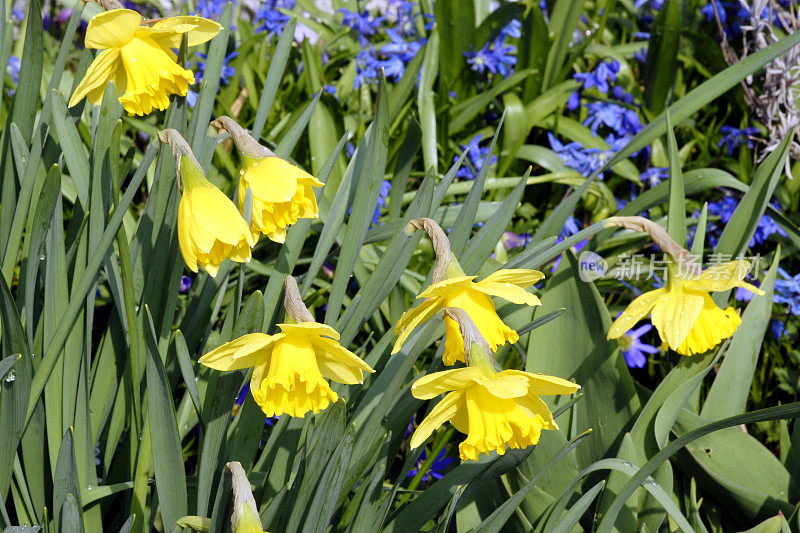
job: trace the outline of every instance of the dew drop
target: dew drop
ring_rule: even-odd
[[[41,253],[39,256],[39,260],[41,261],[45,260],[46,257],[44,253]]]
[[[137,313],[139,311],[140,307],[139,305],[135,305],[134,309]]]
[[[138,58],[134,56],[129,59],[130,63],[136,63],[138,62]]]
[[[16,380],[15,369],[11,369],[6,375],[5,377],[5,381],[8,382],[13,382]]]

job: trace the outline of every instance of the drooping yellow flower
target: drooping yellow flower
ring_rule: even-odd
[[[232,119],[228,117],[219,117],[211,124],[230,133],[242,157],[244,167],[241,171],[238,190],[238,195],[240,210],[244,208],[247,188],[251,190],[253,199],[251,229],[256,240],[261,233],[274,242],[283,243],[286,236],[286,227],[296,223],[299,218],[317,218],[319,214],[317,203],[313,188],[325,185],[299,167],[279,158],[267,148],[262,146]]]
[[[666,346],[683,355],[691,355],[706,352],[733,334],[741,323],[741,319],[732,307],[722,310],[711,298],[709,292],[725,291],[740,287],[759,295],[765,294],[762,290],[743,281],[750,267],[749,261],[737,260],[713,266],[696,275],[684,273],[680,275],[670,274],[664,287],[645,293],[635,299],[612,325],[607,335],[609,339],[619,338],[640,320],[650,313],[652,322]]]
[[[412,436],[410,446],[416,448],[423,444],[434,430],[449,420],[458,431],[468,436],[459,446],[460,457],[465,460],[477,460],[480,454],[495,451],[502,456],[508,447],[521,449],[538,443],[542,429],[558,429],[551,412],[539,396],[544,395],[562,395],[574,393],[581,386],[561,378],[515,370],[495,372],[488,361],[475,358],[476,352],[473,348],[470,366],[433,373],[417,380],[411,387],[412,396],[419,399],[432,399],[445,392],[446,395],[419,425]]]
[[[392,353],[396,353],[410,334],[412,330],[430,318],[437,312],[446,307],[462,308],[470,315],[493,351],[505,342],[514,343],[519,340],[518,333],[503,322],[497,314],[490,296],[497,296],[517,304],[541,305],[539,298],[524,289],[543,279],[543,274],[539,271],[523,269],[502,269],[479,281],[474,281],[476,276],[454,276],[433,284],[416,297],[425,299],[420,305],[407,311],[402,315],[395,328],[395,333],[399,334]],[[445,350],[443,356],[444,364],[451,365],[458,361],[464,361],[463,338],[455,321],[446,315]]]
[[[186,264],[192,271],[197,272],[199,267],[205,269],[212,277],[217,275],[220,264],[227,258],[237,262],[248,262],[251,257],[251,248],[255,243],[247,225],[230,199],[206,179],[199,164],[194,157],[188,145],[176,130],[165,130],[159,133],[161,140],[170,144],[176,157],[177,171],[182,190],[182,194],[179,204],[177,225],[179,246]]]
[[[231,517],[232,533],[266,533],[262,528],[257,505],[253,496],[250,483],[242,466],[237,460],[226,464],[226,466],[231,473],[232,479],[232,488],[234,496],[234,501],[233,512]]]
[[[85,44],[87,48],[104,49],[92,63],[70,99],[69,106],[74,106],[85,97],[93,104],[100,104],[107,83],[111,81],[115,83],[120,102],[130,115],[147,115],[154,107],[164,111],[169,105],[169,94],[185,96],[189,85],[194,83],[193,73],[177,64],[173,48],[178,48],[183,34],[187,34],[189,47],[209,41],[220,32],[221,26],[216,22],[195,16],[182,16],[166,18],[149,25],[141,25],[144,21],[139,13],[126,9],[115,9],[97,14],[89,22],[86,33]]]
[[[287,315],[298,323],[277,324],[282,331],[274,336],[261,333],[249,334],[227,343],[201,357],[199,362],[214,369],[226,371],[254,367],[250,387],[255,401],[269,417],[286,413],[294,417],[302,417],[310,411],[317,413],[339,398],[330,387],[326,379],[346,384],[363,383],[363,371],[373,373],[373,369],[357,356],[338,343],[339,334],[330,326],[314,322],[305,306],[298,310],[295,306],[303,305],[298,292],[293,302],[289,302],[291,290],[297,290],[295,285],[287,288]]]
[[[354,354],[338,344],[339,334],[329,326],[314,322],[303,322],[296,324],[277,324],[282,332],[272,336],[261,333],[249,334],[227,343],[203,356],[199,362],[217,370],[232,370],[254,367],[250,387],[255,401],[269,417],[286,413],[294,417],[302,417],[310,411],[317,413],[339,398],[329,385],[325,378],[341,383],[355,384],[364,382],[362,371],[375,372],[372,368]]]

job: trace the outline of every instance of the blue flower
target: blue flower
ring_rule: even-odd
[[[204,18],[218,20],[222,13],[224,6],[229,0],[197,0],[195,3],[195,10],[193,14]],[[234,5],[236,0],[230,0]]]
[[[461,145],[462,150],[468,150],[467,157],[467,164],[460,167],[456,174],[457,177],[465,178],[473,180],[477,178],[478,173],[483,166],[489,151],[489,147],[483,148],[479,146],[483,135],[479,133],[469,141],[468,145]],[[492,155],[488,165],[494,165],[497,161],[497,157]],[[454,162],[458,160],[458,156],[455,156],[453,160]]]
[[[700,10],[701,14],[705,16],[708,21],[714,20],[715,14],[714,4],[716,4],[716,13],[718,14],[721,24],[725,24],[727,20],[727,16],[725,8],[723,5],[723,3],[718,0],[714,1],[710,0]]]
[[[748,290],[741,287],[737,287],[735,294],[735,300],[742,302],[750,302],[755,294]],[[757,280],[753,280],[752,284],[760,288],[760,282]]]
[[[644,324],[638,328],[630,330],[619,339],[625,361],[628,366],[632,368],[640,368],[644,367],[647,361],[648,354],[651,355],[658,353],[658,348],[649,344],[642,342],[641,337],[647,333],[653,328],[652,324]]]
[[[184,293],[188,291],[191,287],[192,283],[192,281],[190,277],[185,275],[182,275],[180,280],[179,287],[179,293]]]
[[[612,147],[607,150],[602,150],[598,148],[587,148],[578,142],[571,142],[565,145],[559,142],[552,134],[548,133],[551,148],[559,155],[566,165],[574,169],[584,176],[588,176],[603,167],[608,159],[623,147],[627,142],[626,138],[618,139],[610,136],[605,139]],[[602,180],[604,176],[602,172],[598,177]]]
[[[335,95],[336,95],[336,90],[335,86],[328,84],[322,86],[323,93],[324,92],[328,94]]]
[[[641,181],[648,183],[651,188],[656,186],[663,180],[668,178],[669,174],[669,169],[665,167],[651,167],[641,174]]]
[[[432,478],[437,480],[442,478],[444,474],[442,473],[454,460],[453,458],[445,457],[446,453],[446,449],[442,449],[438,456],[436,458],[431,464],[427,472],[423,476],[421,481],[426,482]],[[414,467],[409,472],[406,477],[412,477],[416,476],[426,460],[426,452],[424,449]]]
[[[478,73],[485,74],[487,71],[492,74],[499,74],[505,77],[512,73],[513,69],[516,64],[516,57],[510,54],[516,53],[516,47],[504,44],[504,35],[500,34],[496,39],[485,44],[480,50],[476,51],[472,45],[470,45],[471,51],[463,52],[466,58],[471,70]]]
[[[362,85],[376,80],[379,75],[378,61],[375,52],[374,47],[370,47],[361,49],[356,57],[356,75],[354,79],[354,88],[357,89]]]
[[[632,104],[634,99],[632,94],[626,92],[621,86],[618,85],[613,87],[612,92],[612,96],[616,99],[628,104]]]
[[[774,292],[773,301],[777,303],[785,304],[793,315],[800,315],[800,273],[792,276],[787,273],[784,269],[778,267],[778,272],[783,279],[777,279],[774,284]]]
[[[359,40],[362,46],[369,42],[369,38],[376,34],[386,19],[382,16],[374,17],[370,13],[366,12],[361,13],[357,12],[352,12],[344,8],[338,9],[343,16],[343,25],[349,27],[354,30],[359,34]]]
[[[634,53],[634,59],[641,64],[643,64],[646,62],[648,49],[645,46],[638,51]]]
[[[386,28],[386,35],[390,38],[391,42],[381,47],[378,55],[385,59],[378,59],[375,66],[379,71],[382,67],[387,78],[397,81],[402,77],[405,72],[405,67],[417,54],[425,42],[419,41],[406,41],[401,34],[391,29]]]
[[[771,235],[776,234],[784,237],[788,237],[786,233],[772,218],[767,215],[762,215],[755,230],[755,231],[750,243],[750,248],[758,244],[763,244]]]
[[[228,84],[231,77],[235,75],[236,71],[235,68],[229,65],[228,62],[238,56],[238,52],[234,51],[224,57],[223,64],[220,75],[220,80],[222,84]],[[207,55],[203,53],[196,53],[203,60],[195,62],[195,63],[198,68],[198,71],[195,77],[196,82],[200,82],[203,78],[207,60]]]
[[[602,94],[607,94],[609,90],[609,81],[613,82],[616,81],[616,75],[619,70],[621,64],[616,60],[600,61],[595,67],[594,71],[585,73],[577,73],[573,74],[573,78],[581,82],[585,90],[595,86]]]
[[[21,63],[20,59],[14,56],[10,56],[8,65],[7,65],[6,69],[14,84],[19,84],[19,79],[21,67]],[[15,94],[15,90],[9,89],[8,93],[11,97]]]
[[[760,131],[754,127],[749,127],[741,129],[726,125],[724,125],[719,129],[724,135],[717,145],[720,146],[725,145],[729,155],[733,154],[734,149],[746,141],[749,148],[753,148],[753,141],[749,137],[757,134]]]
[[[734,211],[738,205],[738,201],[732,197],[726,196],[719,202],[712,202],[708,204],[708,213],[710,214],[719,216],[722,223],[727,224],[732,216]]]
[[[259,24],[256,28],[257,32],[265,31],[271,35],[279,35],[291,18],[291,17],[282,13],[277,9],[282,8],[289,10],[294,8],[295,0],[264,0],[260,9],[254,14],[254,23]]]
[[[509,250],[526,247],[530,243],[532,235],[528,233],[518,234],[511,231],[505,231],[502,236],[501,239],[506,249]]]
[[[605,102],[593,102],[586,105],[588,116],[582,125],[589,126],[593,134],[597,135],[598,128],[602,126],[606,126],[610,128],[619,136],[634,135],[641,130],[641,125],[637,113],[633,110],[613,103]]]
[[[567,219],[564,226],[560,232],[560,236],[564,238],[568,237],[577,233],[582,229],[582,225],[574,216],[570,215]]]
[[[382,180],[379,192],[377,203],[372,219],[372,224],[377,224],[380,218],[381,213],[381,209],[386,208],[386,201],[389,195],[391,188],[391,183],[387,180]]]
[[[636,0],[634,4],[634,9],[640,9],[648,5],[655,10],[660,10],[663,5],[664,0]]]
[[[776,319],[771,319],[770,323],[770,327],[773,338],[777,340],[785,334],[785,324],[783,321]]]
[[[567,108],[569,111],[573,111],[577,110],[580,106],[580,92],[576,91],[571,93],[567,101]]]

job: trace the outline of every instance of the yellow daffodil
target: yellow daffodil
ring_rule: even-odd
[[[325,185],[302,169],[277,156],[269,150],[262,146],[234,121],[228,117],[219,117],[211,124],[229,132],[242,156],[244,167],[240,173],[238,195],[240,208],[244,207],[247,188],[251,189],[253,201],[251,227],[255,240],[262,233],[272,241],[284,243],[287,227],[297,222],[298,218],[317,218],[319,214],[317,203],[313,188]]]
[[[733,334],[741,323],[741,319],[732,307],[722,310],[711,298],[709,292],[725,291],[740,287],[763,296],[763,291],[743,280],[750,267],[749,261],[737,260],[716,265],[696,275],[669,275],[666,286],[643,294],[635,299],[612,325],[608,333],[608,339],[619,338],[640,320],[650,313],[652,322],[666,346],[683,355],[691,355],[706,352]]]
[[[442,394],[447,394],[419,425],[412,436],[410,444],[412,448],[420,447],[437,427],[449,420],[459,432],[466,434],[467,438],[459,445],[460,457],[465,460],[477,460],[480,454],[495,451],[501,455],[505,453],[506,447],[522,449],[538,442],[542,430],[558,429],[551,412],[539,396],[572,394],[580,388],[578,384],[556,377],[515,370],[494,371],[488,352],[476,342],[468,341],[470,347],[468,367],[438,372],[422,377],[413,384],[411,390],[413,397],[420,399],[432,399]],[[464,318],[459,318],[459,325],[464,328]]]
[[[182,16],[166,18],[149,25],[143,25],[142,16],[135,11],[124,9],[115,9],[97,14],[90,21],[86,31],[85,44],[86,48],[105,49],[94,60],[70,99],[69,106],[74,106],[85,97],[93,104],[100,103],[107,83],[111,81],[115,83],[120,102],[130,115],[147,115],[154,107],[164,111],[169,105],[169,94],[185,96],[189,85],[194,83],[193,73],[177,64],[173,48],[179,48],[183,33],[188,35],[188,46],[204,43],[218,34],[222,27],[218,23],[196,16]]]
[[[497,271],[480,281],[475,281],[476,276],[455,276],[433,284],[416,297],[424,299],[422,303],[403,314],[395,327],[395,332],[399,335],[394,347],[393,354],[398,351],[413,329],[430,318],[438,311],[446,307],[454,307],[464,309],[475,321],[481,333],[493,351],[506,342],[513,343],[518,341],[519,337],[515,330],[506,325],[497,314],[490,296],[497,296],[517,304],[541,305],[539,298],[524,289],[543,279],[543,274],[539,271],[520,269],[506,269]],[[443,356],[444,364],[451,365],[458,361],[464,361],[463,339],[459,331],[458,325],[449,317],[445,317],[445,350]]]
[[[176,130],[164,130],[159,134],[162,141],[169,143],[175,155],[177,171],[182,190],[182,195],[179,203],[177,224],[179,245],[186,264],[192,271],[197,272],[199,267],[203,268],[213,277],[218,271],[220,264],[227,258],[237,262],[248,262],[251,257],[251,248],[255,243],[247,225],[230,199],[206,179],[199,164],[194,157],[189,146]]]
[[[309,320],[311,313],[291,309],[287,304],[287,313],[296,323],[277,324],[282,331],[275,335],[256,333],[246,335],[223,345],[202,357],[199,362],[213,369],[226,371],[254,367],[250,387],[255,401],[269,417],[286,413],[294,417],[302,417],[310,411],[317,413],[339,398],[325,379],[347,384],[363,383],[363,372],[375,372],[372,368],[357,356],[338,343],[339,334],[329,326]],[[287,288],[287,302],[291,288]],[[293,305],[297,305],[296,297]]]
[[[539,298],[524,289],[543,279],[544,275],[539,271],[524,269],[501,269],[480,281],[475,281],[476,276],[466,276],[451,252],[447,237],[435,221],[428,219],[414,219],[409,224],[410,229],[425,229],[434,243],[437,259],[431,285],[418,295],[416,299],[423,299],[421,304],[405,312],[395,326],[395,333],[399,335],[392,352],[396,353],[414,329],[444,308],[450,307],[463,309],[470,315],[492,350],[507,342],[514,343],[520,338],[515,330],[506,325],[497,314],[490,296],[497,296],[516,304],[541,305]],[[464,360],[463,338],[455,321],[446,316],[445,350],[442,359],[447,366]]]
[[[226,463],[226,467],[231,472],[232,480],[232,488],[234,496],[234,501],[233,512],[231,517],[232,533],[266,533],[262,528],[257,505],[253,496],[251,485],[241,464],[237,461]]]

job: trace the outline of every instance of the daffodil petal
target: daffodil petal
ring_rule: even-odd
[[[529,385],[526,377],[517,375],[500,373],[490,379],[481,380],[479,384],[489,391],[494,396],[505,399],[518,398],[527,395]]]
[[[238,338],[222,345],[201,357],[199,363],[217,370],[227,371],[253,367],[260,359],[267,360],[269,355],[261,351],[275,341],[277,337],[261,333],[252,333]]]
[[[426,375],[412,383],[411,392],[414,397],[418,399],[431,399],[443,393],[451,391],[463,389],[472,385],[484,375],[478,367],[464,367],[460,368],[442,371]]]
[[[194,247],[191,242],[187,228],[192,222],[185,202],[181,200],[179,203],[178,216],[178,230],[179,246],[181,253],[188,268],[194,272],[198,272],[197,258]]]
[[[391,354],[397,353],[401,349],[402,345],[415,328],[432,317],[441,307],[440,299],[436,298],[432,298],[422,302],[420,305],[404,312],[395,327],[395,333],[399,333]]]
[[[566,395],[574,393],[581,388],[579,385],[568,380],[553,376],[510,369],[500,373],[522,376],[528,380],[529,384],[529,389],[538,395]]]
[[[117,62],[120,56],[119,49],[108,49],[100,53],[90,65],[86,73],[71,97],[69,103],[69,107],[76,105],[86,96],[96,89],[102,89],[99,95],[102,100],[102,91],[107,83],[116,79],[116,73],[118,69]],[[91,98],[90,103],[94,105],[101,102],[96,98]]]
[[[538,297],[528,292],[523,288],[509,283],[489,282],[485,280],[476,283],[473,288],[488,295],[499,297],[516,304],[525,304],[531,306],[542,305]]]
[[[540,271],[528,269],[501,269],[491,274],[479,283],[509,283],[520,287],[525,288],[536,283],[544,278],[544,274]]]
[[[735,260],[712,266],[705,270],[696,278],[684,282],[684,287],[688,289],[709,292],[730,290],[738,285],[744,278],[747,273],[750,269],[750,263],[745,260]]]
[[[336,340],[340,338],[339,334],[335,329],[328,325],[315,322],[299,322],[301,323],[290,324],[284,323],[278,325],[282,332],[296,336],[324,336]]]
[[[703,307],[704,299],[703,294],[683,290],[681,293],[668,292],[661,296],[658,302],[653,306],[651,320],[658,331],[661,338],[667,341],[668,345],[674,350],[680,346],[689,334]]]
[[[543,429],[549,429],[556,430],[558,427],[554,420],[552,413],[547,406],[532,390],[529,394],[522,398],[516,399],[517,404],[525,414],[532,418],[541,417],[544,423]]]
[[[182,34],[188,33],[188,46],[193,46],[207,42],[221,32],[222,26],[214,21],[197,16],[176,16],[163,19],[148,27],[144,27],[140,30],[148,34],[158,42],[172,48],[179,48]]]
[[[662,288],[644,293],[632,301],[629,305],[611,326],[607,335],[608,340],[618,338],[624,334],[643,318],[649,314],[659,297],[667,291]]]
[[[473,285],[472,281],[478,276],[458,276],[454,277],[448,278],[438,283],[431,285],[418,295],[417,298],[428,298],[441,295],[445,295],[459,286],[466,287]]]
[[[433,432],[433,431],[456,415],[463,400],[464,393],[460,391],[448,393],[433,409],[429,414],[419,425],[412,436],[410,444],[411,449],[416,448],[423,444]]]
[[[298,174],[308,174],[301,169],[278,157],[265,157],[248,163],[245,168],[240,187],[251,187],[254,196],[265,202],[287,202],[292,200],[298,188]]]
[[[247,225],[232,202],[220,190],[209,183],[208,185],[200,185],[187,190],[184,194],[188,194],[195,220],[199,224],[216,239],[227,244],[237,245],[245,236],[248,240],[252,240],[251,234]]]
[[[354,384],[363,383],[363,372],[375,373],[373,369],[359,357],[342,346],[337,342],[323,337],[319,337],[312,340],[317,356],[318,365],[323,376],[337,382],[347,384]]]
[[[99,13],[90,20],[86,31],[85,44],[86,48],[101,49],[120,48],[129,41],[134,35],[142,20],[142,16],[135,11],[127,9],[116,9]]]

